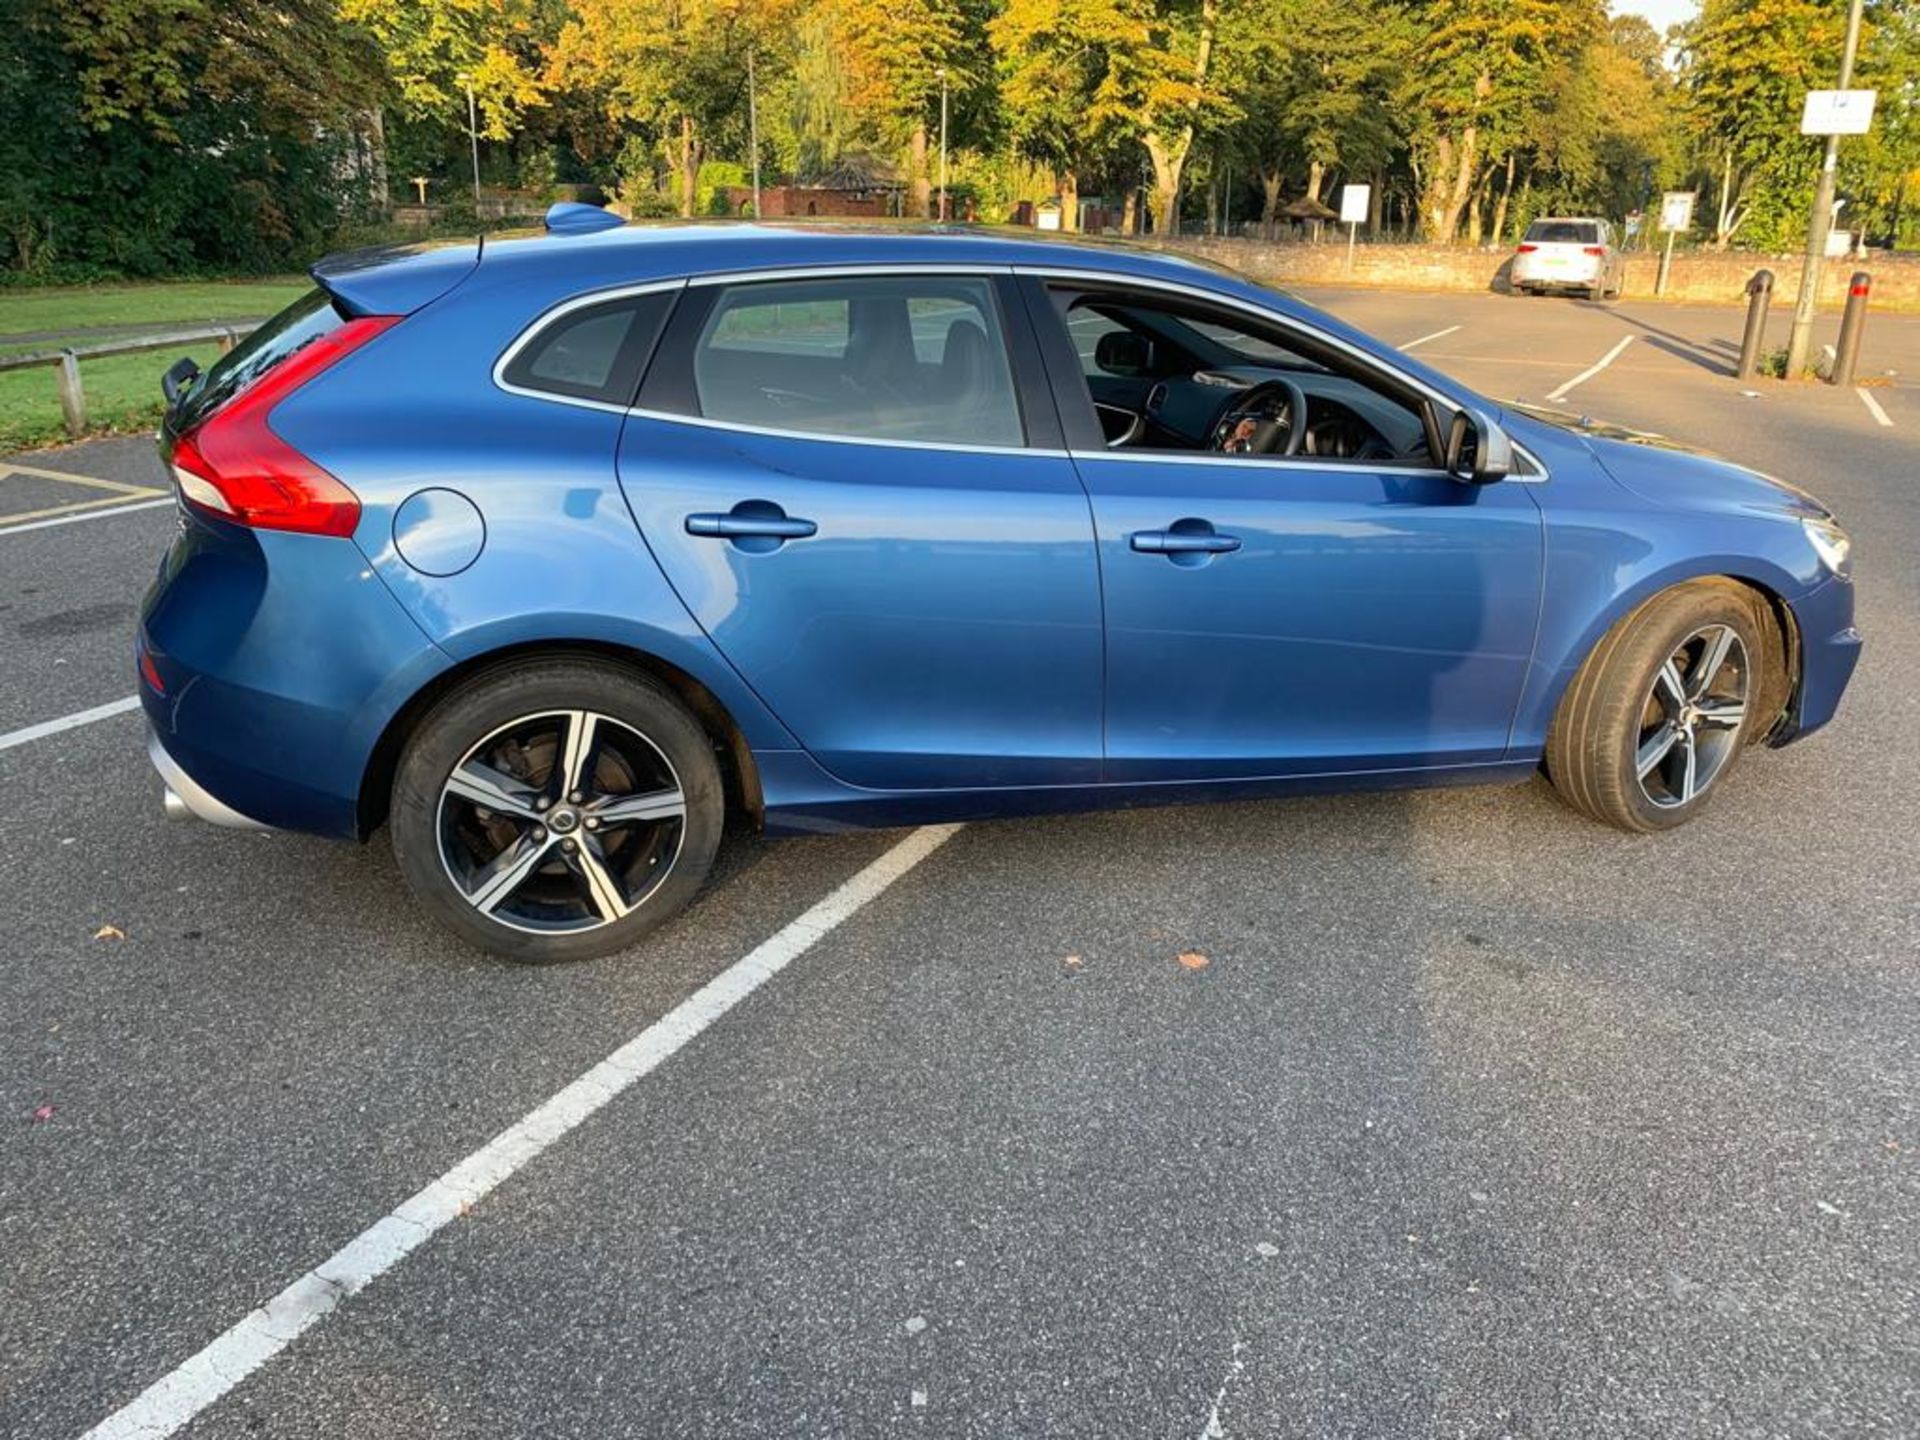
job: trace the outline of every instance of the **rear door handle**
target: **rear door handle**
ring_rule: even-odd
[[[1196,556],[1227,553],[1239,550],[1242,543],[1239,537],[1215,532],[1211,524],[1205,520],[1184,519],[1175,522],[1168,530],[1132,532],[1129,537],[1130,548],[1136,552],[1174,556]]]
[[[751,553],[764,553],[778,548],[788,540],[809,538],[817,534],[818,526],[813,520],[788,516],[780,506],[772,502],[754,500],[737,503],[730,512],[720,513],[713,512],[689,514],[683,525],[689,535],[731,540],[736,548]]]

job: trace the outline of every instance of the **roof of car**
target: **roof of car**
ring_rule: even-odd
[[[482,264],[559,265],[575,273],[604,265],[633,278],[691,276],[794,265],[826,265],[842,263],[938,263],[1067,266],[1133,273],[1163,272],[1191,277],[1222,272],[1197,261],[1117,240],[1051,234],[1024,227],[840,221],[750,222],[722,220],[707,222],[638,222],[596,232],[567,235],[528,231],[487,240]]]

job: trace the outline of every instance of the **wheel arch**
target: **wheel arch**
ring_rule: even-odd
[[[467,682],[501,666],[531,658],[588,658],[639,672],[661,684],[683,702],[716,746],[730,806],[745,810],[757,826],[764,822],[764,801],[757,764],[747,738],[729,710],[701,680],[671,662],[642,649],[605,640],[579,639],[539,639],[517,642],[465,658],[432,678],[395,711],[376,741],[362,776],[358,804],[358,833],[364,840],[385,822],[394,775],[409,738],[435,704]]]
[[[1725,581],[1752,592],[1764,602],[1773,619],[1780,646],[1777,656],[1777,681],[1781,687],[1779,716],[1761,739],[1773,737],[1788,722],[1797,699],[1801,678],[1801,639],[1799,623],[1780,575],[1767,573],[1766,567],[1741,563],[1658,573],[1621,592],[1567,649],[1536,698],[1526,704],[1525,713],[1530,723],[1516,729],[1516,746],[1526,735],[1537,735],[1542,743],[1570,685],[1603,640],[1620,622],[1662,594],[1685,585],[1705,581]]]

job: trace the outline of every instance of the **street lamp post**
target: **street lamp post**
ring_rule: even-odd
[[[947,69],[943,66],[938,70],[941,86],[939,187],[940,195],[938,216],[942,222],[948,219],[948,120],[949,110]]]
[[[1838,140],[1837,133],[1826,136],[1822,168],[1818,180],[1801,279],[1790,334],[1785,372],[1788,379],[1799,376],[1806,367],[1817,303],[1818,291],[1834,204]],[[1863,0],[1850,0],[1838,89],[1849,89],[1857,53],[1862,17]]]
[[[757,127],[757,94],[755,64],[755,51],[750,48],[748,55],[749,119],[754,220],[758,222],[762,217],[761,169]]]
[[[480,210],[481,190],[477,127],[477,108],[471,75],[463,72],[456,77],[465,89],[469,119],[469,129],[472,165],[474,208],[478,220]]]

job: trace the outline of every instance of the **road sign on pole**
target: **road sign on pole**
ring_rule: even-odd
[[[1693,214],[1698,192],[1663,192],[1660,213],[1660,228],[1669,233],[1690,230],[1693,225]]]
[[[1339,216],[1340,220],[1349,225],[1349,244],[1345,268],[1350,272],[1353,267],[1355,242],[1358,224],[1367,221],[1370,202],[1371,184],[1348,184],[1342,186]]]
[[[1875,107],[1877,92],[1873,90],[1843,90],[1811,90],[1806,97],[1800,128],[1800,134],[1816,136],[1859,135],[1869,132]]]
[[[1834,129],[1826,134],[1822,165],[1818,178],[1805,255],[1789,339],[1785,376],[1794,380],[1806,369],[1828,231],[1831,223],[1835,193],[1839,133],[1855,133]],[[1848,94],[1858,50],[1862,20],[1863,0],[1850,0],[1838,82],[1837,94]],[[1870,98],[1865,106],[1817,104],[1811,95],[1803,113],[1803,124],[1833,123],[1835,110],[1844,110],[1851,122],[1861,109],[1870,123],[1872,106]]]
[[[1659,218],[1659,228],[1666,232],[1666,242],[1657,271],[1655,289],[1656,295],[1663,295],[1667,288],[1675,234],[1692,228],[1697,192],[1663,192]]]

